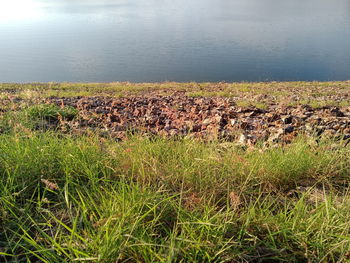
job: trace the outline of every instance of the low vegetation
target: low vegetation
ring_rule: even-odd
[[[194,82],[188,83],[169,82],[157,83],[132,83],[126,82],[104,83],[27,83],[29,84],[0,83],[0,96],[4,98],[11,97],[18,97],[26,99],[49,97],[102,96],[110,96],[115,97],[146,94],[167,95],[172,95],[178,93],[189,96],[224,97],[228,97],[233,98],[243,105],[264,106],[273,103],[288,105],[301,105],[306,104],[318,107],[326,105],[339,106],[350,106],[349,90],[350,86],[350,81],[330,82],[262,82],[252,83],[248,82],[234,83],[198,83]]]
[[[33,119],[57,120],[60,118],[70,120],[77,116],[78,112],[78,110],[72,107],[66,106],[68,107],[63,107],[63,108],[56,105],[48,104],[40,104],[38,105],[34,105],[30,107],[26,110],[29,117]]]
[[[226,144],[214,143],[207,144],[192,140],[172,140],[134,137],[120,144],[107,139],[63,136],[52,133],[6,134],[0,136],[0,160],[2,177],[0,188],[1,252],[2,262],[86,262],[313,262],[340,262],[349,260],[350,238],[348,182],[350,149],[323,142],[318,147],[308,145],[303,139],[283,149],[246,152]]]
[[[347,140],[298,136],[292,143],[267,147],[258,144],[248,148],[229,141],[219,140],[206,141],[184,137],[165,138],[154,135],[131,134],[121,141],[94,133],[80,135],[54,129],[44,129],[40,123],[76,118],[77,114],[74,108],[49,105],[8,105],[2,109],[0,120],[0,262],[236,262],[346,262],[350,260],[350,196],[349,191],[350,175],[350,146]]]

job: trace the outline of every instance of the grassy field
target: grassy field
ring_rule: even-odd
[[[150,94],[163,95],[171,95],[175,93],[184,93],[182,95],[193,96],[227,97],[236,98],[240,106],[256,106],[261,108],[271,103],[276,103],[290,105],[308,104],[314,107],[321,107],[326,105],[345,106],[350,106],[350,100],[349,92],[350,88],[350,81],[331,82],[268,82],[252,83],[248,82],[236,83],[179,83],[175,82],[153,83],[130,83],[126,82],[106,83],[54,83],[0,84],[0,95],[2,98],[13,97],[30,98],[55,96],[60,97],[83,96],[124,96]]]
[[[44,116],[30,108],[23,107],[15,115],[11,110],[11,104],[0,115],[0,262],[209,262],[350,262],[350,196],[349,192],[350,174],[350,145],[343,141],[323,140],[300,136],[291,144],[277,147],[266,148],[257,146],[247,149],[231,142],[219,141],[205,142],[197,139],[179,138],[167,139],[155,136],[130,135],[127,140],[121,142],[95,135],[77,135],[51,130],[43,130],[38,125]],[[56,86],[60,96],[68,96],[72,90],[64,89],[65,85],[79,86],[77,93],[90,86],[98,88],[101,84],[48,84],[26,85],[2,84],[0,89],[8,99],[17,94],[30,99],[32,86],[36,96],[49,96]],[[74,119],[74,109],[53,108],[43,114]],[[339,91],[349,86],[348,82],[331,85],[339,85]],[[144,92],[144,87],[140,84],[139,92]]]

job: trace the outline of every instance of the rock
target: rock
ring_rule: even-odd
[[[217,123],[221,123],[222,119],[223,120],[222,116],[215,116],[215,120]]]
[[[339,117],[344,117],[344,113],[337,107],[334,107],[330,109],[330,113],[334,116]]]
[[[241,134],[239,137],[238,143],[243,144],[245,145],[247,142],[247,136],[245,134]]]
[[[291,124],[293,120],[293,116],[289,115],[290,116],[283,117],[282,120],[284,124]]]
[[[337,123],[337,124],[334,125],[333,124],[332,129],[337,130],[339,130],[341,127],[341,125]]]
[[[280,141],[284,133],[283,129],[279,129],[268,138],[268,142],[276,143]]]
[[[294,127],[290,125],[290,126],[285,127],[284,129],[284,133],[289,134],[287,133],[292,133],[294,131]]]
[[[186,97],[183,92],[171,96],[149,95],[118,98],[95,97],[50,98],[43,101],[47,103],[53,103],[60,106],[69,105],[79,110],[79,117],[71,122],[59,123],[54,123],[52,128],[58,128],[66,132],[92,128],[96,132],[100,129],[109,133],[118,132],[126,132],[130,130],[135,130],[143,134],[157,134],[161,136],[190,136],[203,139],[216,138],[223,140],[233,140],[246,146],[252,146],[259,140],[263,141],[267,140],[271,146],[279,142],[290,143],[299,132],[306,131],[309,136],[319,136],[324,133],[326,137],[350,135],[350,109],[333,107],[326,107],[314,109],[309,106],[288,107],[272,103],[264,110],[251,107],[236,107],[237,98],[222,98],[216,97],[210,98],[202,97],[198,98]],[[243,100],[250,100],[250,96],[245,96]]]
[[[177,129],[172,129],[169,131],[169,135],[171,136],[175,136],[179,135],[179,130]]]
[[[308,123],[306,123],[305,126],[305,130],[309,132],[312,132],[314,129],[312,125]]]
[[[237,120],[235,119],[230,119],[229,123],[230,123],[231,126],[235,126],[233,125],[237,124]]]
[[[202,123],[204,125],[209,125],[211,123],[211,119],[207,118],[208,119],[204,119]]]

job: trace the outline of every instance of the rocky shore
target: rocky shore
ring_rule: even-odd
[[[350,106],[341,107],[329,106],[315,108],[308,105],[286,106],[272,103],[263,108],[253,107],[243,107],[238,105],[236,100],[231,98],[213,97],[190,97],[183,94],[166,96],[154,95],[134,96],[117,98],[113,97],[90,97],[48,98],[43,102],[63,106],[71,106],[79,110],[78,117],[72,120],[60,120],[60,128],[77,132],[83,132],[87,130],[100,130],[116,139],[124,140],[127,133],[134,132],[153,134],[170,137],[177,136],[187,136],[206,139],[222,139],[232,141],[250,146],[262,141],[264,144],[289,143],[299,134],[321,137],[328,137],[346,140],[350,140]]]

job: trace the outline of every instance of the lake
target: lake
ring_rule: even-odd
[[[99,82],[124,81],[141,82],[176,81],[197,81],[202,82],[213,81],[236,81],[339,80],[350,80],[350,0],[161,0],[0,0],[0,82],[46,82],[50,81]]]

